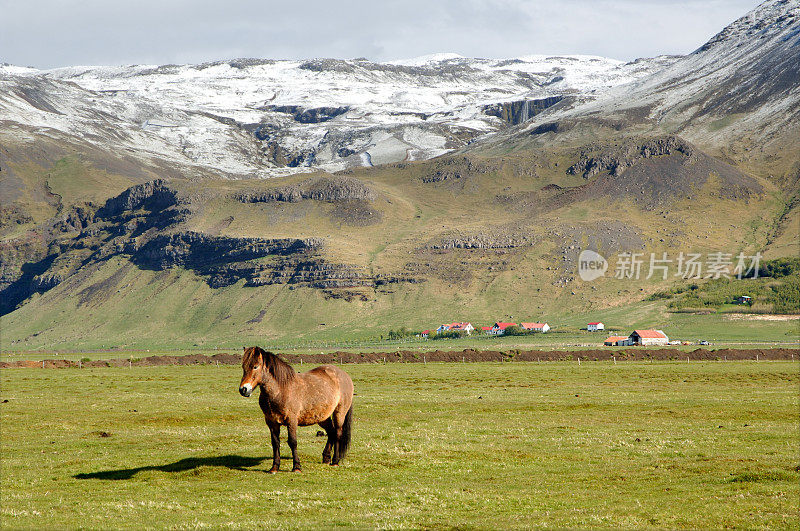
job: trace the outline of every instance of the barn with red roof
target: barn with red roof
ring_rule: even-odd
[[[634,330],[629,337],[632,344],[645,346],[660,345],[667,345],[669,341],[668,336],[661,330],[646,329],[648,330]]]

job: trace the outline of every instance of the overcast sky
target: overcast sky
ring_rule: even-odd
[[[661,54],[683,54],[693,51],[725,26],[760,3],[754,0],[341,0],[0,0],[0,62],[44,68],[72,65],[94,65],[192,63],[239,57],[286,58],[336,57],[341,58],[366,57],[377,62],[441,52],[452,52],[471,57],[502,58],[533,54],[591,54],[626,60]]]

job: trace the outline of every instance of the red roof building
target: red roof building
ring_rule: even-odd
[[[628,336],[611,336],[604,341],[604,346],[623,346],[632,344]]]
[[[525,330],[540,332],[546,332],[550,330],[550,326],[546,323],[528,323],[524,322],[519,325]]]
[[[469,336],[474,329],[473,324],[466,322],[461,322],[459,323],[454,323],[444,324],[437,328],[437,332],[449,331],[464,332]]]
[[[633,344],[646,346],[649,345],[667,345],[669,340],[664,331],[648,329],[649,330],[634,330],[629,337]]]
[[[512,326],[517,326],[517,323],[509,322],[496,322],[490,329],[488,333],[495,335],[503,335],[506,329]]]

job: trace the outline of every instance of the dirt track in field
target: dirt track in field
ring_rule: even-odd
[[[613,348],[572,351],[521,350],[513,349],[504,351],[467,349],[460,351],[398,351],[382,353],[374,352],[363,353],[343,352],[312,355],[280,354],[290,364],[357,363],[385,363],[462,362],[565,361],[571,360],[598,361],[615,359],[621,361],[664,360],[730,360],[783,360],[800,359],[800,349],[779,348],[767,349],[697,349],[690,352],[672,348],[654,349],[620,348]],[[152,356],[135,359],[123,358],[82,362],[60,359],[53,359],[41,361],[24,361],[0,362],[0,368],[69,368],[195,365],[237,365],[241,363],[241,355],[219,353],[209,356],[198,354],[175,356]]]

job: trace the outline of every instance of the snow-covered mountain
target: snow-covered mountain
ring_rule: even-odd
[[[543,122],[586,118],[592,120],[599,118],[646,122],[655,125],[661,131],[676,132],[709,148],[719,148],[730,156],[730,149],[736,140],[744,140],[746,152],[754,147],[763,152],[774,141],[773,151],[784,156],[788,141],[793,144],[797,142],[800,119],[800,0],[766,0],[744,16],[729,25],[696,51],[675,61],[661,70],[625,85],[618,86],[587,102],[567,108],[555,110],[546,117],[531,120],[528,131],[538,127]]]
[[[211,170],[224,175],[265,177],[319,168],[331,171],[349,167],[429,158],[463,146],[478,138],[523,121],[568,96],[592,99],[614,87],[645,77],[674,63],[675,57],[660,57],[627,63],[595,56],[529,56],[503,60],[473,59],[447,53],[379,64],[364,59],[291,61],[243,59],[193,65],[102,67],[71,67],[44,71],[0,64],[0,121],[3,138],[32,142],[40,136],[122,152],[139,159]]]

